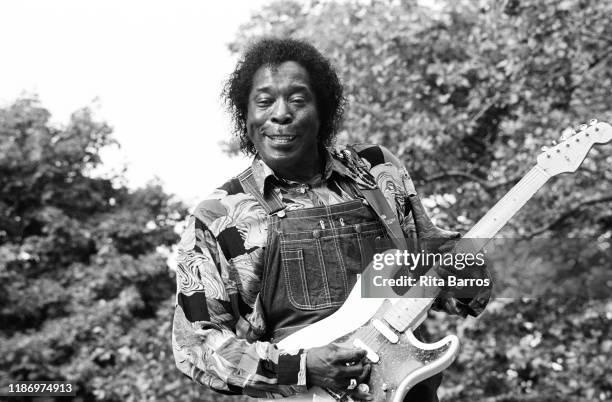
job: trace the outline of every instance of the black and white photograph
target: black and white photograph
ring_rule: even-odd
[[[612,402],[612,0],[0,0],[0,401],[96,401],[347,402]]]

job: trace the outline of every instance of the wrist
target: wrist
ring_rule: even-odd
[[[280,353],[278,360],[277,367],[278,385],[287,385],[306,386],[306,354],[305,350],[301,349],[299,351],[291,353],[292,352]]]

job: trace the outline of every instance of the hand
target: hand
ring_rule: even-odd
[[[439,276],[447,280],[450,275],[467,280],[477,280],[488,281],[489,285],[479,284],[458,287],[454,288],[449,286],[445,287],[441,293],[436,299],[432,308],[435,310],[441,310],[446,312],[464,317],[468,315],[477,316],[483,311],[490,297],[492,287],[491,280],[492,280],[487,268],[487,260],[485,255],[481,253],[482,260],[475,264],[458,269],[452,265],[447,266],[443,265],[438,266],[436,271]],[[461,240],[458,236],[445,241],[438,249],[438,253],[450,253]],[[458,247],[474,254],[480,251],[478,248],[473,248],[473,244],[469,244],[469,239],[462,247],[461,243]]]
[[[357,380],[357,384],[363,383],[367,380],[372,366],[365,360],[366,351],[361,349],[350,348],[339,346],[335,344],[330,344],[325,346],[309,349],[307,353],[306,362],[306,368],[307,382],[308,386],[317,386],[329,388],[335,392],[346,392],[352,378]],[[371,395],[363,392],[356,388],[348,393],[355,399],[368,400],[372,399]]]

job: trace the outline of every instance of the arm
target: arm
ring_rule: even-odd
[[[234,315],[227,287],[222,278],[223,262],[219,259],[216,239],[204,223],[192,216],[180,244],[177,271],[177,294],[172,339],[175,361],[179,370],[197,382],[218,391],[229,393],[242,393],[253,396],[264,397],[286,396],[306,391],[306,353],[302,351],[281,351],[272,343],[258,341],[251,343],[236,336],[235,329],[239,318]]]
[[[386,148],[382,146],[360,144],[354,147],[362,158],[370,165],[370,171],[374,177],[379,187],[391,205],[395,204],[399,220],[405,235],[409,238],[416,236],[420,239],[431,239],[440,244],[438,252],[450,251],[460,237],[459,232],[447,231],[436,227],[432,222],[422,204],[410,177],[406,169],[397,157]],[[474,297],[466,298],[459,298],[449,297],[446,292],[437,299],[434,305],[434,309],[444,310],[448,313],[464,316],[470,315],[477,316],[483,311],[488,302],[491,292],[491,288],[482,288]],[[462,274],[472,274],[476,277],[490,277],[485,264],[484,268],[463,271]],[[441,276],[449,273],[442,270]]]

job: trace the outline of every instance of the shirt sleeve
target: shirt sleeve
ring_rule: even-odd
[[[179,246],[176,271],[177,291],[172,337],[173,351],[176,365],[180,371],[198,383],[220,392],[270,398],[287,396],[306,391],[306,352],[302,350],[288,351],[279,349],[275,344],[259,341],[249,342],[236,336],[236,326],[241,317],[234,313],[228,288],[223,280],[218,243],[206,225],[195,216],[191,216]]]

